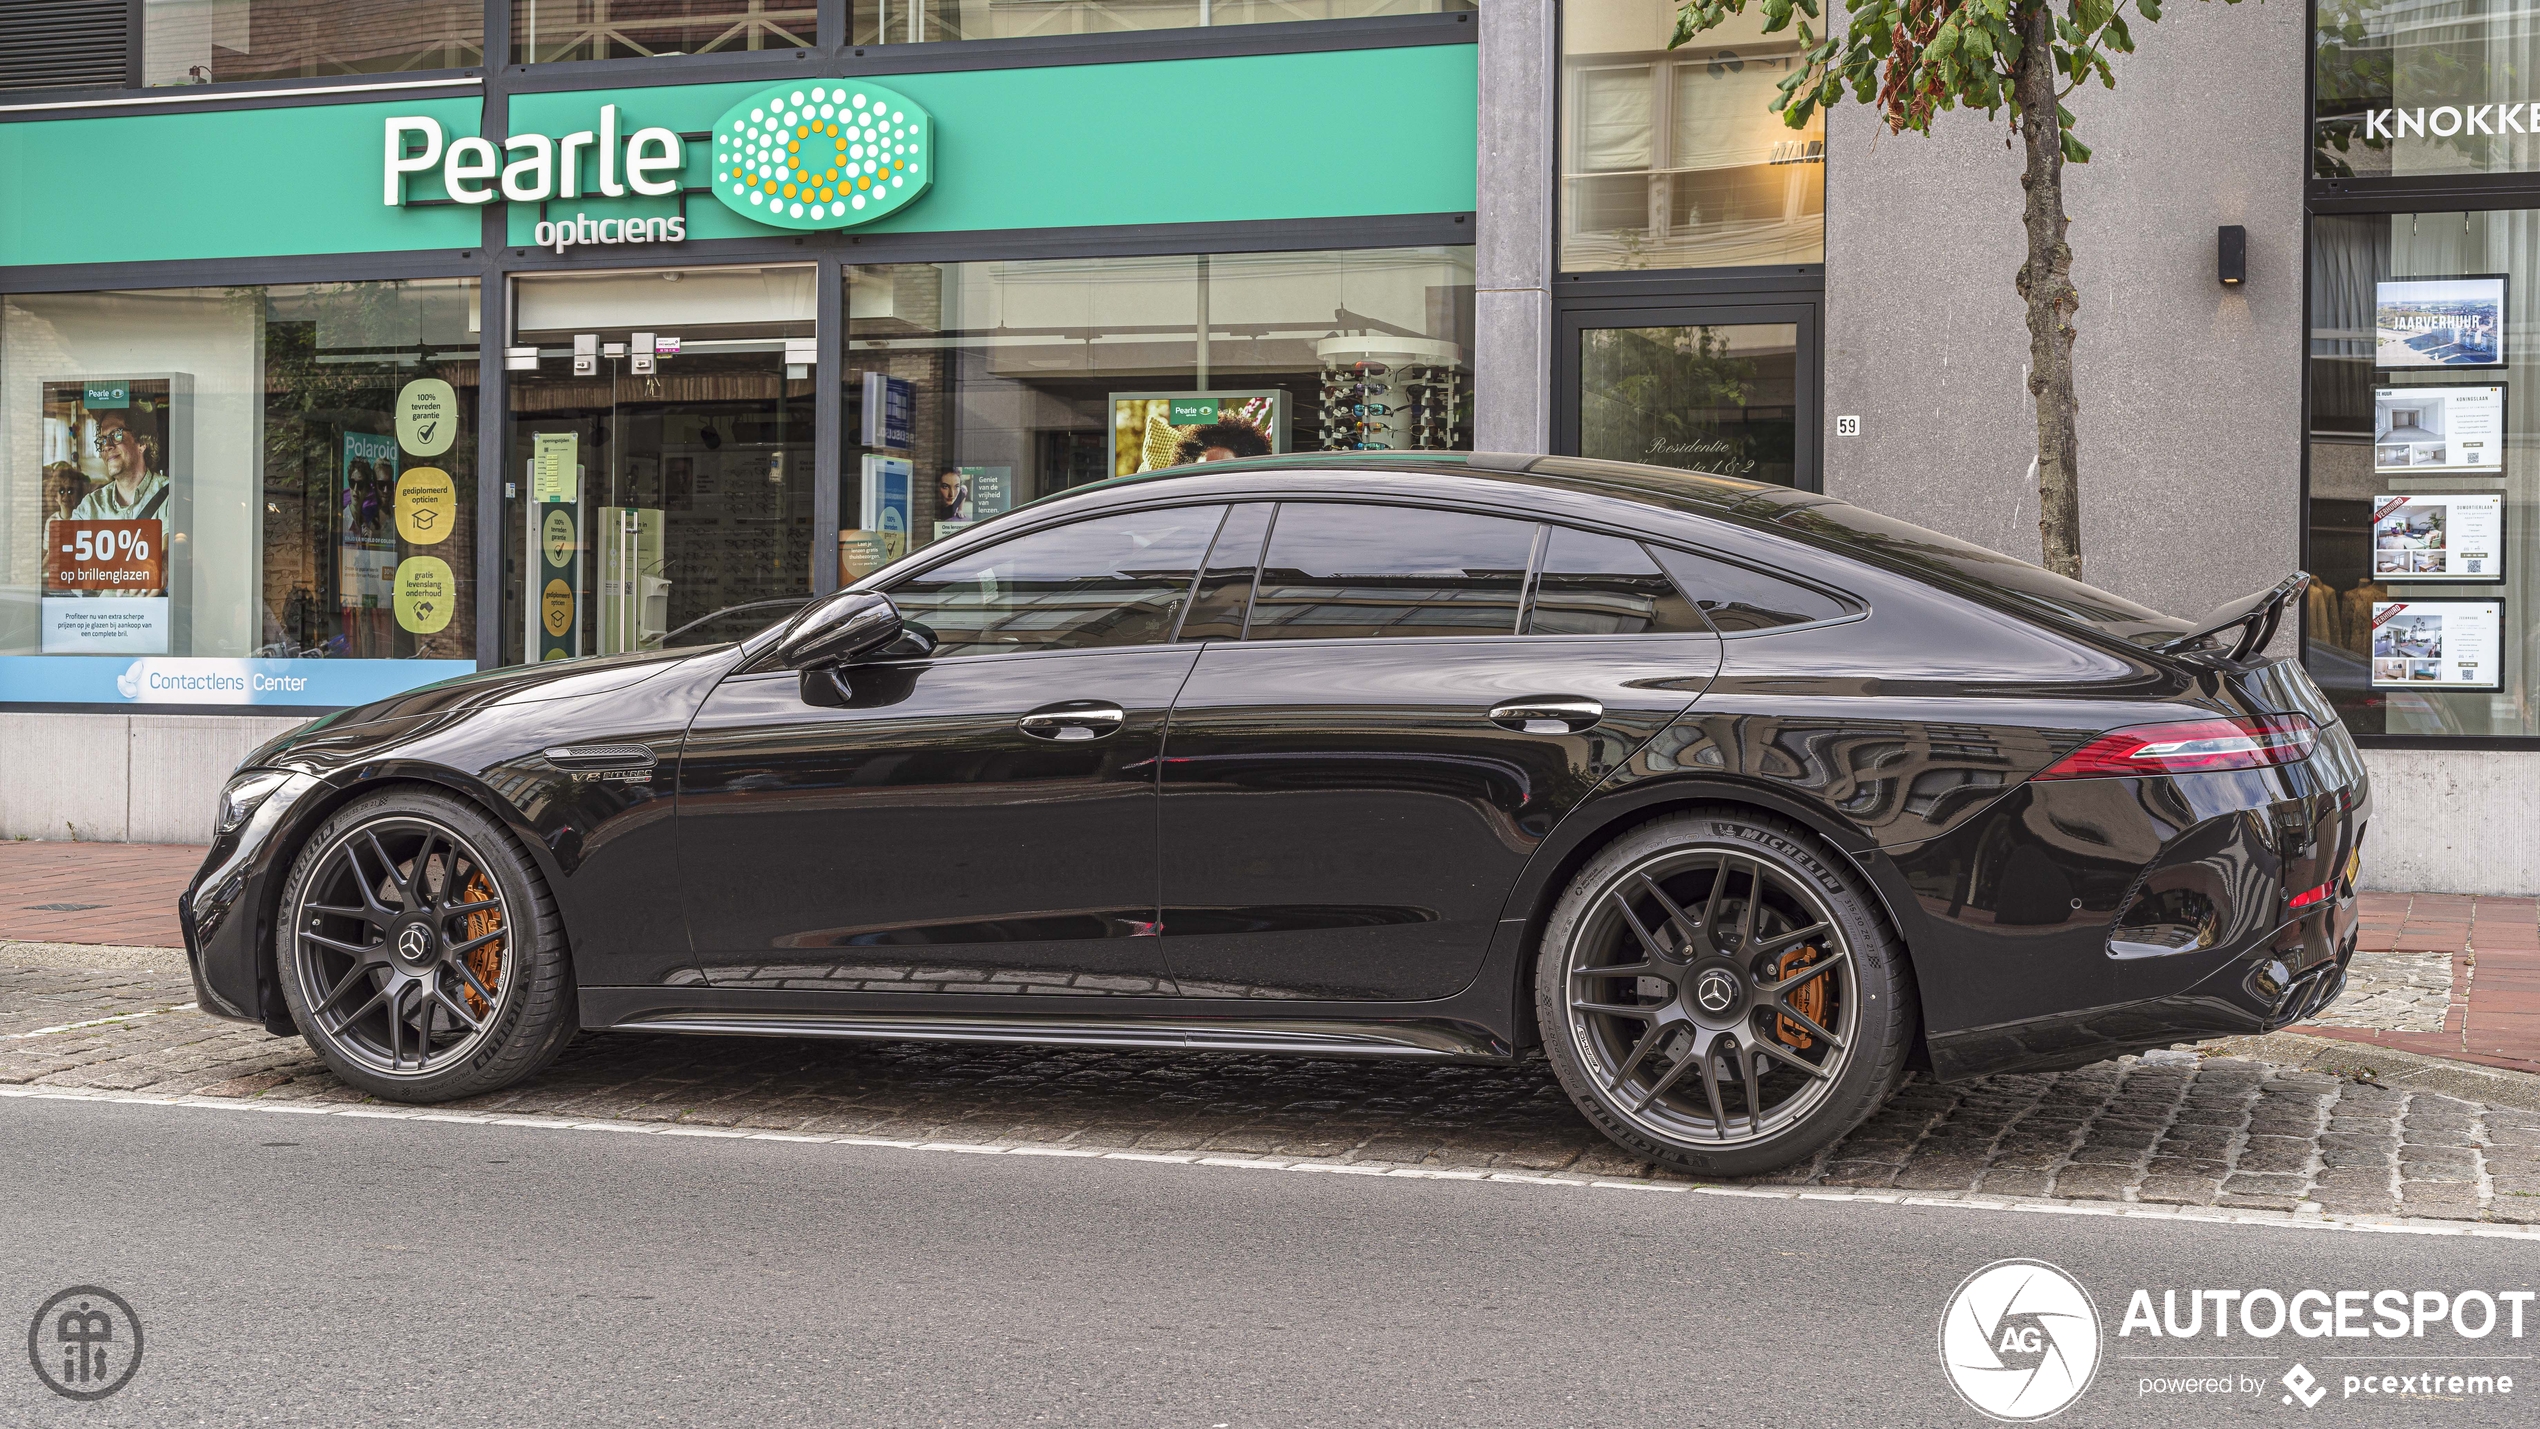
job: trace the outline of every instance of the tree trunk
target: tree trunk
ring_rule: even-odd
[[[2021,15],[2022,50],[2014,83],[2026,160],[2023,176],[2027,254],[2015,284],[2026,305],[2031,344],[2030,390],[2035,405],[2043,564],[2052,571],[2078,580],[2082,572],[2075,394],[2072,359],[2078,296],[2073,284],[2062,188],[2062,134],[2052,56],[2054,13],[2048,4],[2033,0]]]

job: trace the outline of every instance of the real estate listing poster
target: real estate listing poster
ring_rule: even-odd
[[[172,424],[178,420],[167,379],[94,379],[43,382],[43,475],[41,495],[44,531],[41,596],[42,653],[170,654],[171,620],[169,544],[176,484],[189,474],[170,471]]]
[[[2435,475],[2502,471],[2506,439],[2505,386],[2418,386],[2377,389],[2374,466],[2377,472]]]
[[[2495,691],[2502,688],[2502,601],[2439,599],[2374,603],[2371,683],[2376,687],[2405,687]]]
[[[2384,493],[2375,499],[2373,525],[2373,575],[2380,581],[2496,582],[2503,580],[2503,498],[2501,494]]]
[[[2505,325],[2507,278],[2502,274],[2382,279],[2375,284],[2375,362],[2382,369],[2500,367],[2507,362]]]

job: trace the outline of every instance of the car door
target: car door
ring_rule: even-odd
[[[1719,669],[1719,640],[1637,541],[1504,515],[1376,503],[1287,501],[1276,508],[1253,582],[1235,580],[1222,537],[1184,631],[1206,645],[1172,712],[1162,782],[1163,945],[1184,997],[1415,1001],[1451,996],[1471,981],[1488,950],[1504,899],[1534,849],[1587,793],[1689,705]]]
[[[757,670],[725,680],[693,721],[680,769],[678,823],[688,919],[704,977],[715,986],[909,994],[1150,995],[1170,993],[1155,933],[1155,762],[1169,705],[1199,652],[1170,638],[1224,507],[1197,506],[1116,514],[1038,530],[966,552],[888,587],[908,624],[937,642],[930,654],[877,659],[836,671]]]

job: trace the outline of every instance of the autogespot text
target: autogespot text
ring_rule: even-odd
[[[2389,1348],[2387,1361],[2321,1376],[2298,1362],[2281,1374],[2181,1364],[2174,1373],[2159,1366],[2166,1353],[2134,1353],[2137,1397],[2268,1395],[2309,1409],[2334,1393],[2341,1399],[2392,1397],[2484,1398],[2510,1395],[2528,1352],[2505,1352],[2508,1343],[2526,1338],[2526,1310],[2540,1293],[2528,1290],[2169,1289],[2133,1291],[2116,1335],[2138,1352],[2180,1341],[2409,1341]],[[2332,1357],[2349,1362],[2363,1357],[2349,1353]],[[2411,1362],[2440,1355],[2441,1364]],[[2331,1356],[2325,1343],[2311,1353]]]

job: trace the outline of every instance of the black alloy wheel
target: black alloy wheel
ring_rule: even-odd
[[[1903,952],[1854,878],[1796,829],[1751,816],[1695,815],[1667,819],[1633,830],[1590,861],[1568,888],[1549,921],[1538,971],[1538,1013],[1548,1055],[1564,1087],[1589,1118],[1627,1148],[1683,1169],[1712,1174],[1745,1174],[1790,1164],[1829,1144],[1876,1108],[1898,1081],[1915,1022]]]
[[[536,1072],[573,1032],[571,982],[551,898],[509,835],[473,808],[444,796],[418,791],[362,799],[331,818],[308,842],[293,868],[277,927],[276,964],[292,1019],[340,1077],[379,1096],[431,1102],[491,1090]]]

